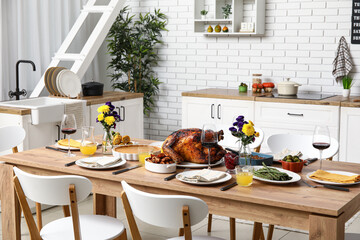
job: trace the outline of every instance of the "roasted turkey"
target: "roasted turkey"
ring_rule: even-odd
[[[188,129],[182,129],[175,132],[168,136],[164,142],[162,146],[163,152],[169,156],[175,161],[179,163],[185,161],[185,162],[200,163],[208,163],[208,148],[203,147],[201,141],[201,134],[202,130],[197,128],[192,128]],[[210,154],[212,163],[219,161],[227,152],[220,146],[217,143],[215,146],[210,148]],[[222,140],[224,134],[222,130],[217,133],[218,137],[218,141]],[[214,132],[210,131],[206,131],[206,138],[213,136]]]

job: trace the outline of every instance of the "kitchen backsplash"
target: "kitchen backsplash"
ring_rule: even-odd
[[[266,32],[264,37],[205,37],[198,33],[193,33],[193,0],[129,0],[125,3],[130,6],[134,13],[143,12],[158,8],[168,16],[168,26],[169,32],[164,33],[164,45],[158,48],[161,60],[155,70],[162,83],[155,110],[145,121],[145,133],[147,137],[160,140],[181,127],[181,92],[211,87],[232,88],[237,88],[240,82],[250,83],[252,73],[262,73],[265,81],[281,82],[284,77],[289,77],[294,81],[302,84],[298,91],[308,91],[341,94],[342,86],[334,81],[332,74],[332,64],[340,37],[344,36],[350,44],[351,14],[351,0],[332,1],[306,0],[266,0]],[[356,81],[351,94],[360,95],[360,76],[358,66],[360,62],[360,45],[350,45],[354,66],[352,75]],[[246,4],[247,11],[244,15],[250,18],[253,11],[251,4]],[[252,2],[245,0],[245,3]]]

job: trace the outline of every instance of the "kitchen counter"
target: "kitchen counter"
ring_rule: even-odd
[[[119,92],[109,91],[104,93],[102,96],[88,96],[84,97],[84,96],[79,99],[83,100],[87,101],[86,105],[88,106],[97,104],[101,104],[110,101],[112,102],[124,100],[139,98],[143,98],[143,93],[139,93]],[[30,115],[31,113],[31,109],[10,107],[0,106],[0,113],[19,115]]]
[[[360,97],[358,96],[356,97],[344,98],[342,99],[346,99],[341,102],[341,107],[349,107],[360,108]]]
[[[214,88],[210,89],[205,89],[186,92],[182,92],[182,96],[194,97],[211,98],[231,99],[238,100],[245,100],[265,102],[274,102],[285,103],[304,104],[321,105],[338,106],[343,106],[342,103],[349,101],[341,96],[336,96],[320,100],[293,99],[269,98],[263,97],[259,97],[263,95],[269,93],[253,93],[249,91],[246,93],[239,93],[237,89],[223,89]],[[357,104],[360,108],[360,102],[358,103],[353,102],[352,105]]]

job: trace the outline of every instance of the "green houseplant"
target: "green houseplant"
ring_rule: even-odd
[[[201,17],[201,19],[205,20],[203,19],[205,19],[208,12],[207,10],[202,10],[200,11]]]
[[[228,19],[230,15],[231,14],[232,14],[231,10],[232,8],[231,4],[225,4],[224,8],[223,6],[222,9],[223,15],[225,19]]]
[[[349,76],[347,75],[342,78],[343,88],[343,97],[349,97],[350,93],[350,89],[351,89],[353,83],[353,79]]]
[[[168,31],[165,27],[167,23],[167,19],[165,15],[158,10],[155,9],[153,13],[139,14],[138,20],[135,20],[135,15],[130,16],[128,7],[124,7],[120,12],[116,20],[108,33],[108,51],[112,59],[108,66],[115,71],[110,75],[113,83],[112,86],[114,89],[118,89],[129,92],[140,92],[144,94],[144,113],[148,115],[154,105],[154,101],[153,97],[158,94],[159,90],[160,81],[155,75],[152,67],[157,65],[159,59],[156,47],[161,43],[162,31]]]

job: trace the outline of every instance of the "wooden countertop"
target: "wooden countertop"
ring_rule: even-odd
[[[143,93],[135,93],[123,92],[119,92],[107,91],[109,92],[104,92],[102,96],[89,96],[79,98],[87,101],[87,106],[91,105],[100,104],[110,101],[118,101],[132,99],[139,98],[143,98]],[[17,108],[8,107],[0,106],[0,113],[12,114],[19,115],[27,115],[31,114],[31,109]]]
[[[91,105],[100,104],[110,101],[118,101],[131,99],[138,98],[143,98],[143,93],[136,93],[124,92],[106,91],[108,92],[104,92],[102,96],[91,96],[81,97],[82,100],[86,100],[87,102],[87,106]]]
[[[182,92],[182,96],[195,97],[212,98],[227,99],[242,100],[246,100],[264,102],[271,102],[286,103],[301,104],[324,105],[332,106],[355,107],[360,107],[360,97],[343,98],[343,97],[339,95],[321,100],[292,99],[285,99],[273,98],[259,97],[267,93],[258,94],[260,93],[253,93],[249,91],[246,93],[239,93],[237,89],[228,89],[213,88],[209,89],[204,89],[186,92]]]
[[[15,108],[1,106],[0,109],[0,113],[10,114],[21,115],[27,115],[31,114],[31,109]]]

